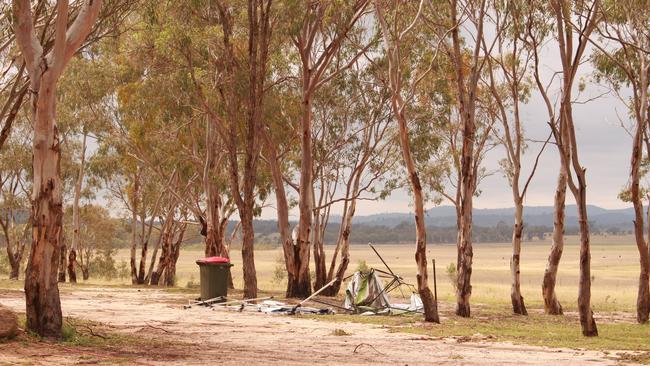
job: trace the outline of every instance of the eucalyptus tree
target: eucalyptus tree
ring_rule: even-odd
[[[378,200],[387,196],[395,184],[396,176],[392,172],[396,166],[396,145],[391,137],[391,113],[388,102],[389,96],[378,78],[382,75],[374,61],[357,63],[326,85],[321,87],[313,102],[313,140],[314,173],[313,195],[314,201],[312,240],[314,252],[315,277],[314,288],[320,288],[330,281],[338,279],[322,293],[332,295],[338,293],[350,260],[349,249],[349,237],[352,230],[352,222],[358,201]],[[325,235],[332,207],[342,207],[340,231],[329,267],[324,248]],[[342,262],[337,266],[339,254]]]
[[[295,259],[296,248],[292,236],[289,218],[289,210],[293,201],[285,186],[289,186],[298,192],[299,187],[291,181],[297,169],[300,153],[296,147],[300,137],[300,126],[293,121],[299,121],[301,109],[297,102],[299,97],[291,84],[287,82],[279,82],[270,91],[267,100],[269,104],[269,110],[275,113],[269,113],[260,132],[263,140],[263,156],[268,166],[271,176],[275,199],[278,230],[283,251],[285,266],[289,278],[293,278],[296,267]],[[275,57],[274,68],[279,75],[288,75],[291,73],[281,66],[285,64],[285,60],[279,57]],[[286,294],[290,292],[295,281],[291,280],[287,282]],[[285,79],[285,76],[279,76],[278,80]]]
[[[338,293],[350,261],[350,236],[352,232],[352,225],[357,205],[361,201],[376,201],[386,197],[399,185],[398,173],[395,173],[399,160],[399,148],[392,136],[394,132],[392,114],[389,101],[390,95],[379,78],[383,75],[377,62],[372,62],[364,67],[356,65],[350,69],[350,73],[344,80],[347,88],[341,87],[344,100],[339,104],[343,107],[341,113],[344,130],[340,133],[346,141],[339,158],[343,177],[341,178],[340,189],[343,193],[340,198],[335,198],[327,204],[342,203],[341,224],[325,282],[337,279],[325,293],[333,296]],[[337,265],[339,253],[341,261]]]
[[[494,14],[495,32],[495,47],[490,50],[485,39],[481,40],[487,59],[487,78],[485,82],[495,108],[491,111],[494,119],[500,122],[501,128],[493,130],[506,152],[506,158],[501,161],[502,170],[511,188],[515,210],[512,238],[512,254],[510,263],[512,280],[511,291],[511,302],[514,314],[528,315],[521,291],[520,267],[522,236],[524,227],[523,216],[525,196],[538,164],[540,156],[546,144],[544,144],[527,176],[522,176],[522,158],[526,147],[521,109],[521,105],[527,102],[531,86],[529,68],[533,57],[530,48],[526,47],[522,39],[527,25],[523,16],[528,5],[522,2],[509,2],[495,1],[490,3],[490,13]]]
[[[340,122],[346,118],[345,107],[349,104],[349,100],[338,91],[342,85],[333,81],[321,88],[318,94],[314,96],[312,114],[313,122],[312,139],[313,171],[312,176],[314,180],[311,187],[313,203],[313,227],[311,231],[311,242],[313,246],[313,254],[315,274],[313,281],[314,288],[319,289],[325,285],[327,275],[326,264],[326,256],[324,248],[324,238],[335,196],[344,173],[343,151],[348,143],[347,133],[348,126],[347,121]]]
[[[12,24],[11,1],[0,2],[0,92],[4,95],[0,110],[0,122],[2,126],[0,133],[0,149],[8,138],[21,108],[29,99],[28,91],[29,85],[28,71],[24,60],[20,57],[15,57],[16,37]],[[122,30],[121,25],[124,19],[128,17],[139,2],[128,0],[110,0],[102,7],[98,20],[94,25],[92,31],[83,41],[82,49],[106,37],[110,37]],[[56,17],[54,16],[55,2],[50,2],[43,0],[32,1],[34,10],[33,17],[35,22],[34,27],[38,32],[37,37],[43,48],[43,54],[47,54],[54,44],[53,40],[56,33],[53,28],[55,24]],[[84,1],[74,1],[69,4],[70,8],[70,14],[77,14],[83,5]]]
[[[91,140],[100,145],[110,129],[111,123],[110,98],[114,85],[109,69],[105,64],[94,60],[111,46],[110,42],[99,42],[86,48],[84,54],[72,61],[62,77],[61,86],[58,99],[59,103],[58,112],[60,130],[64,131],[64,142],[74,157],[74,167],[72,195],[72,223],[71,244],[67,259],[67,270],[70,282],[76,282],[76,261],[77,253],[85,243],[81,242],[79,234],[81,227],[79,208],[82,196],[93,199],[98,182],[87,169],[88,160],[92,158],[93,151],[87,151]],[[60,280],[65,281],[65,268],[60,274]],[[65,246],[61,253],[65,254]],[[61,264],[65,264],[63,259]]]
[[[428,284],[428,269],[426,253],[426,227],[424,219],[424,196],[421,182],[412,151],[412,142],[409,133],[409,120],[406,113],[413,112],[410,106],[419,104],[417,89],[418,84],[430,74],[433,64],[436,60],[437,50],[425,54],[416,53],[417,39],[409,37],[418,29],[423,13],[425,1],[420,1],[418,8],[404,6],[398,1],[383,2],[375,0],[374,5],[383,40],[386,57],[389,90],[391,94],[391,104],[393,116],[397,122],[399,130],[398,136],[401,149],[403,163],[406,169],[413,200],[416,231],[416,246],[415,259],[417,266],[417,288],[424,307],[424,321],[439,322],[437,305]]]
[[[324,85],[346,70],[363,55],[373,42],[372,40],[365,46],[359,44],[357,49],[350,52],[341,52],[343,45],[350,39],[359,39],[353,33],[363,33],[358,26],[369,6],[369,0],[357,0],[344,4],[332,0],[324,1],[305,2],[300,6],[299,15],[295,18],[297,23],[290,36],[299,59],[297,67],[299,71],[302,110],[300,132],[301,148],[299,190],[299,219],[293,257],[289,262],[293,265],[289,268],[287,297],[306,297],[311,294],[311,282],[309,270],[310,253],[313,224],[314,201],[313,192],[314,177],[312,112],[314,94]]]
[[[553,80],[547,81],[543,79],[542,62],[541,56],[545,44],[549,41],[553,27],[553,18],[549,16],[550,8],[548,2],[531,2],[523,15],[526,32],[520,36],[532,56],[532,74],[537,91],[543,99],[547,114],[549,125],[557,125],[558,118],[556,108],[552,99]],[[566,159],[560,159],[560,165],[554,197],[553,229],[551,246],[542,282],[542,291],[545,313],[553,315],[563,315],[563,309],[555,291],[558,270],[564,247],[565,215],[565,207],[567,183],[567,171],[564,166]]]
[[[632,202],[635,214],[634,231],[640,262],[640,267],[637,300],[637,322],[648,323],[650,314],[650,289],[649,285],[650,265],[650,255],[648,243],[650,237],[646,238],[643,201],[647,198],[647,190],[641,187],[641,179],[646,170],[644,162],[650,154],[650,125],[649,121],[650,91],[650,24],[650,1],[624,1],[606,2],[607,6],[603,8],[603,21],[596,27],[601,40],[590,39],[597,52],[594,60],[596,81],[608,83],[618,98],[629,110],[629,117],[632,122],[632,150],[630,160],[630,175],[628,186],[618,197]],[[646,152],[644,156],[644,141]]]
[[[60,176],[60,161],[59,138],[56,123],[56,89],[57,83],[64,69],[90,32],[98,16],[102,4],[101,0],[84,2],[75,19],[70,25],[68,21],[69,3],[65,0],[58,0],[56,7],[56,16],[54,26],[54,42],[51,50],[45,54],[41,41],[35,33],[31,2],[27,0],[14,0],[13,7],[16,20],[15,34],[30,80],[30,88],[33,92],[32,99],[34,133],[32,210],[33,239],[25,280],[27,327],[41,336],[57,338],[61,336],[62,318],[57,282],[57,275],[60,251],[60,239],[62,211],[62,186]]]
[[[110,138],[107,142],[105,160],[99,162],[105,166],[112,159],[120,171],[119,175],[114,173],[104,177],[105,182],[114,187],[112,191],[122,202],[131,215],[131,277],[133,283],[148,283],[157,284],[160,275],[165,275],[165,284],[170,286],[175,263],[175,249],[179,247],[170,243],[171,239],[157,242],[151,257],[149,270],[145,272],[148,252],[156,217],[170,216],[165,230],[178,233],[177,227],[183,227],[183,233],[187,225],[181,223],[189,210],[197,216],[203,215],[197,207],[202,191],[200,170],[188,155],[192,154],[192,143],[197,115],[192,108],[187,87],[190,83],[182,70],[175,70],[175,66],[158,57],[151,59],[140,56],[133,59],[120,58],[115,67],[123,72],[116,85],[117,97],[114,105],[115,115]],[[125,51],[135,47],[134,53],[142,45],[126,42],[122,45]],[[162,254],[158,260],[158,271],[153,271],[159,247],[163,249]],[[141,249],[139,266],[136,253],[139,245]],[[155,38],[144,38],[143,43],[153,42]],[[169,141],[180,141],[178,145],[169,144]],[[123,180],[115,180],[117,175]],[[151,37],[152,33],[143,35]],[[178,90],[171,94],[170,90]]]
[[[559,115],[559,129],[553,123],[551,125],[567,177],[567,184],[575,199],[578,210],[578,220],[580,232],[580,268],[578,302],[578,307],[583,336],[597,336],[598,332],[591,307],[590,237],[586,196],[586,171],[580,162],[572,109],[573,101],[572,92],[577,72],[585,56],[585,51],[590,38],[593,34],[600,19],[600,0],[575,3],[562,0],[555,0],[550,2],[551,10],[555,20],[554,36],[557,42],[561,60],[562,72],[561,93]]]
[[[244,298],[257,298],[257,278],[254,259],[254,235],[253,218],[255,214],[256,190],[258,183],[258,164],[262,146],[260,132],[264,111],[264,99],[267,89],[266,81],[270,72],[268,65],[275,19],[271,0],[248,0],[246,15],[248,23],[244,29],[246,36],[245,40],[248,46],[245,55],[243,69],[238,68],[238,58],[235,46],[230,38],[233,34],[233,22],[237,6],[231,3],[217,2],[223,34],[223,49],[225,53],[225,65],[223,71],[229,73],[247,71],[242,81],[248,91],[241,99],[235,98],[239,86],[227,78],[225,87],[221,91],[224,96],[225,114],[229,124],[227,131],[228,160],[230,168],[230,183],[233,199],[238,209],[242,230],[242,264],[244,276]],[[238,101],[243,103],[246,109],[243,125],[243,140],[244,149],[243,175],[239,173],[239,161],[237,150],[239,144],[237,116],[239,112]],[[224,128],[223,119],[213,118],[214,123],[221,122],[219,127]]]
[[[254,238],[253,217],[259,212],[258,197],[264,198],[265,193],[258,181],[258,164],[262,146],[260,132],[265,111],[264,99],[268,89],[266,84],[270,73],[268,64],[273,42],[272,36],[275,25],[276,10],[270,1],[251,1],[235,1],[199,2],[193,11],[200,16],[193,21],[197,24],[207,21],[211,26],[212,34],[204,35],[197,41],[186,40],[178,48],[185,60],[194,89],[193,94],[197,104],[213,126],[214,136],[226,149],[225,162],[228,169],[228,182],[231,198],[237,209],[242,227],[242,255],[244,275],[244,297],[257,297],[257,280],[254,258]]]
[[[473,254],[472,227],[473,212],[473,198],[477,190],[476,138],[476,126],[477,106],[479,95],[479,81],[485,65],[485,59],[481,42],[484,37],[486,22],[487,4],[485,0],[477,1],[452,0],[450,4],[448,22],[450,29],[450,40],[446,47],[454,72],[455,91],[457,98],[459,119],[462,126],[462,142],[460,158],[460,234],[458,250],[456,298],[457,297],[456,314],[465,317],[470,317],[470,299],[472,290],[471,281]],[[473,41],[466,45],[461,33],[461,27],[466,28],[471,35]],[[470,48],[465,53],[465,47]]]

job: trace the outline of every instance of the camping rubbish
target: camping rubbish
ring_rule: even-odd
[[[345,292],[343,305],[331,304],[315,297],[340,279],[335,278],[310,296],[299,303],[294,305],[273,300],[273,296],[253,299],[227,301],[221,297],[192,303],[184,308],[196,305],[209,306],[212,310],[253,311],[268,314],[281,314],[285,315],[304,314],[335,314],[334,308],[340,309],[344,312],[361,315],[396,315],[412,313],[422,314],[424,309],[422,301],[414,285],[406,282],[403,278],[395,273],[374,246],[370,245],[387,270],[372,268],[367,272],[356,272],[340,281],[349,281]],[[408,303],[393,303],[388,295],[397,290],[406,300],[405,291],[411,294]],[[327,305],[327,308],[316,308],[303,306],[308,302],[313,302]]]
[[[254,304],[248,301],[238,303],[232,302],[219,304],[216,306],[211,306],[211,310],[225,310],[241,312],[245,311],[250,312],[259,312],[267,314],[280,315],[311,314],[319,315],[332,314],[336,313],[330,308],[314,308],[302,306],[297,308],[295,305],[289,304],[283,302],[275,301],[270,298],[257,304]]]
[[[196,305],[201,306],[209,306],[215,303],[222,303],[226,301],[226,297],[222,296],[217,296],[217,297],[205,300],[191,302],[183,307],[185,309],[191,308],[191,307]]]
[[[273,299],[273,296],[267,297],[255,298],[251,299],[235,300],[226,301],[226,298],[221,296],[216,298],[203,301],[199,301],[193,302],[183,307],[185,309],[190,308],[195,305],[212,307],[215,306],[221,306],[253,302],[258,301]]]
[[[304,314],[323,315],[336,314],[331,308],[322,308],[324,309],[299,306],[299,307],[291,305],[276,301],[265,301],[257,306],[257,311],[268,314],[278,314],[287,315]]]
[[[404,304],[392,303],[388,294],[390,289],[395,291],[396,287],[383,286],[382,278],[380,270],[372,269],[368,273],[355,272],[346,289],[343,307],[345,310],[355,314],[368,315],[374,315],[378,314],[389,315],[397,315],[407,313],[421,313],[423,310],[423,304],[418,294],[414,291],[411,292],[410,300],[408,304]],[[404,283],[402,284],[408,286],[409,284]]]
[[[282,314],[286,315],[305,314],[314,314],[318,315],[329,314],[336,314],[332,308],[317,308],[305,307],[304,304],[310,301],[314,301],[314,297],[322,292],[338,280],[338,277],[334,279],[321,288],[316,291],[310,296],[299,303],[295,305],[291,305],[277,301],[272,301],[273,297],[243,300],[239,300],[219,303],[211,306],[212,310],[223,309],[242,312],[245,310],[252,310],[268,314]],[[251,304],[252,301],[265,300],[258,304]]]
[[[372,268],[367,272],[363,273],[358,271],[350,276],[351,279],[346,289],[343,307],[345,310],[356,314],[367,315],[383,314],[390,315],[394,315],[408,313],[419,313],[423,312],[423,305],[414,285],[405,282],[403,278],[394,272],[372,244],[368,243],[379,258],[388,271],[387,272],[380,269]],[[392,303],[388,294],[398,289],[405,299],[403,287],[411,293],[409,304],[402,304]],[[385,286],[382,279],[389,280]]]
[[[237,300],[233,300],[221,303],[218,303],[214,305],[217,306],[229,306],[236,305],[243,309],[245,306],[253,302],[261,301],[266,300],[270,300],[274,298],[274,296],[270,296],[268,297],[264,297],[248,299]]]

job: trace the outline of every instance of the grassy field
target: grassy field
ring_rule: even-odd
[[[638,275],[638,252],[631,236],[593,236],[592,241],[592,302],[595,311],[635,311]],[[509,305],[510,278],[509,259],[511,249],[509,243],[485,244],[477,243],[474,248],[472,283],[473,289],[472,302],[490,305]],[[529,307],[542,307],[541,282],[547,258],[550,242],[546,240],[523,243],[521,267],[523,297]],[[575,310],[577,296],[579,248],[576,237],[568,236],[559,271],[557,293],[565,310]],[[282,292],[286,284],[285,280],[278,281],[275,274],[277,268],[281,273],[284,269],[281,248],[255,251],[255,258],[259,289],[266,291]],[[428,258],[436,260],[437,271],[438,295],[441,300],[453,302],[455,298],[450,280],[446,273],[446,267],[457,259],[455,245],[429,245]],[[378,250],[394,271],[410,282],[415,283],[414,245],[377,245]],[[184,289],[190,283],[197,284],[199,277],[199,271],[195,261],[203,256],[203,250],[197,246],[182,248],[177,266],[177,286]],[[348,273],[352,273],[362,260],[372,267],[383,268],[382,263],[367,245],[352,245],[351,250],[351,262]],[[242,288],[241,254],[237,249],[231,253],[235,286]],[[88,285],[129,285],[129,279],[108,281],[91,277]],[[129,251],[125,249],[117,253],[116,262],[128,261]],[[2,287],[22,287],[22,283],[2,281]],[[327,246],[326,251],[329,260],[333,247]]]
[[[638,252],[631,236],[593,236],[592,241],[593,302],[595,311],[633,311],[635,307],[638,272]],[[511,249],[509,243],[483,244],[475,244],[472,281],[473,289],[473,302],[488,304],[505,304],[509,302],[510,281],[509,258]],[[527,305],[541,308],[541,281],[546,263],[550,241],[524,242],[522,253],[522,289]],[[579,247],[577,237],[568,237],[558,276],[558,295],[565,309],[574,310],[577,297]],[[281,259],[281,248],[267,250],[256,250],[255,257],[259,288],[268,291],[281,291],[285,285],[284,281],[278,282],[274,276],[275,268],[284,268]],[[436,259],[439,299],[449,301],[454,301],[453,289],[446,273],[446,267],[451,263],[455,263],[456,250],[454,245],[430,245],[428,251],[428,259]],[[396,273],[415,283],[414,245],[378,245],[378,250]],[[186,287],[188,282],[198,282],[198,267],[194,261],[202,256],[202,251],[199,247],[182,249],[177,267],[177,284],[181,287]],[[351,250],[351,262],[349,273],[353,272],[360,261],[365,261],[369,266],[383,268],[381,262],[367,245],[352,245]],[[242,287],[241,257],[239,251],[233,251],[232,256],[235,287]],[[128,258],[128,250],[123,250],[118,253],[117,261]],[[326,247],[327,254],[330,259],[333,247]],[[104,283],[91,278],[91,282]]]

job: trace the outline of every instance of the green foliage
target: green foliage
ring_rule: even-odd
[[[272,281],[278,285],[282,283],[286,278],[287,277],[287,273],[284,258],[282,255],[278,255],[275,260],[275,263],[273,271],[273,276]]]
[[[117,276],[118,278],[123,280],[129,278],[131,274],[130,272],[130,268],[127,262],[124,259],[120,261],[120,263],[117,268]]]
[[[5,251],[3,250],[1,251],[0,252],[0,275],[4,275],[9,274],[10,270],[10,265],[9,260]]]
[[[369,273],[371,269],[370,268],[367,264],[365,260],[359,260],[357,263],[357,268],[356,266],[355,272],[359,272],[363,274]]]
[[[455,263],[451,262],[446,268],[446,274],[448,278],[454,289],[455,290],[457,290],[457,283],[458,277],[456,265]]]
[[[89,269],[93,276],[99,277],[103,278],[107,280],[111,280],[118,277],[120,273],[119,274],[118,270],[115,265],[115,261],[113,257],[116,251],[108,249],[103,250],[89,262]]]

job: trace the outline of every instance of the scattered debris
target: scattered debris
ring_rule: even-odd
[[[222,303],[226,301],[226,297],[222,296],[217,297],[205,300],[195,301],[190,301],[188,305],[187,305],[182,308],[186,309],[190,308],[195,305],[203,306],[207,306],[211,305],[215,303]]]
[[[342,305],[330,303],[315,297],[340,279],[335,278],[325,285],[297,304],[291,305],[277,301],[273,301],[273,296],[251,299],[227,301],[225,297],[219,297],[202,301],[191,302],[183,308],[188,309],[196,305],[209,307],[213,310],[222,309],[241,312],[247,310],[271,314],[282,314],[286,315],[303,314],[335,314],[334,307],[344,312],[362,315],[397,315],[411,313],[423,314],[423,303],[414,285],[406,282],[403,278],[395,273],[381,256],[374,246],[370,245],[388,271],[372,268],[367,272],[358,271],[341,280],[345,281],[349,280],[345,293],[344,301]],[[409,303],[402,304],[398,303],[392,303],[388,294],[396,290],[400,292],[403,298],[407,298],[405,293],[410,293]],[[329,306],[326,308],[316,308],[303,306],[309,302],[313,302]]]

